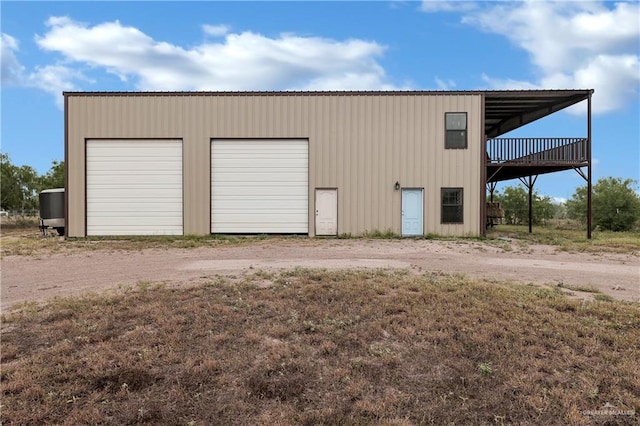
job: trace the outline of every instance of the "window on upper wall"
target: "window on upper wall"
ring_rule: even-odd
[[[463,223],[463,188],[441,188],[441,200],[442,204],[441,215],[441,223],[446,224],[459,224]]]
[[[447,112],[445,115],[445,149],[467,149],[467,112]]]

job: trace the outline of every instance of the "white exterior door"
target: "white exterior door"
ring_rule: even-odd
[[[423,235],[423,189],[402,189],[402,235],[407,236],[412,236]]]
[[[132,235],[183,235],[182,144],[182,140],[88,140],[86,144],[86,223],[88,236]]]
[[[315,228],[315,232],[317,236],[328,235],[337,235],[337,189],[316,189],[315,196],[316,211]]]
[[[309,224],[308,171],[308,140],[251,139],[253,140],[212,140],[211,155],[211,233],[308,233]]]

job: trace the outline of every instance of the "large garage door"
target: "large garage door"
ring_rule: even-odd
[[[267,140],[212,140],[212,159],[212,208],[212,233],[308,233],[308,140]]]
[[[183,231],[182,162],[182,142],[178,140],[89,140],[86,147],[87,203],[87,235],[181,235]]]

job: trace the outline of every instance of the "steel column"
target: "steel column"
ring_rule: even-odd
[[[533,211],[532,207],[533,199],[533,185],[531,181],[531,176],[529,176],[528,195],[529,208],[528,215],[529,219],[528,224],[529,228],[528,230],[531,235],[532,232],[532,227]]]
[[[587,178],[587,238],[592,239],[592,148],[592,97],[592,92],[590,92],[588,96],[587,111],[587,157],[588,155]]]
[[[487,167],[490,163],[490,159],[488,159],[487,144],[487,136],[484,132],[485,128],[485,95],[483,94],[480,99],[481,103],[481,128],[483,131],[483,135],[481,143],[482,145],[482,149],[480,157],[481,165],[481,174],[480,178],[481,182],[480,203],[480,232],[482,236],[486,236],[487,211],[486,200],[487,171]]]
[[[488,185],[488,189],[490,194],[490,202],[493,202],[494,200],[494,194],[497,184],[497,182],[490,182],[486,185]]]
[[[533,188],[538,177],[538,175],[534,176],[528,176],[526,181],[523,177],[518,179],[527,187],[528,191],[528,223],[529,233],[532,233],[533,211]]]

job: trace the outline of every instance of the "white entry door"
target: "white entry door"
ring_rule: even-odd
[[[402,189],[402,235],[407,236],[412,236],[423,235],[423,189]]]
[[[315,197],[316,209],[316,218],[315,222],[316,234],[320,236],[325,235],[337,235],[337,189],[316,189]]]

